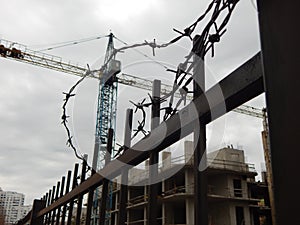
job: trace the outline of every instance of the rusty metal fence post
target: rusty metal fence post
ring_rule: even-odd
[[[41,225],[45,224],[43,222],[44,217],[43,216],[41,217],[36,217],[37,213],[38,212],[42,209],[45,208],[46,204],[46,201],[44,200],[34,200],[31,216],[30,223],[30,225]]]
[[[157,152],[150,152],[149,161],[149,175],[148,198],[147,221],[147,225],[156,225],[157,223],[158,201],[157,203],[158,197],[158,193],[159,185],[156,180],[158,176],[158,171],[159,153]],[[151,119],[151,130],[155,129],[159,125],[160,121],[160,99],[161,85],[161,81],[159,80],[154,80],[153,84],[152,95],[152,99],[153,103],[151,111],[152,111]]]
[[[60,196],[58,197],[62,197],[63,195],[65,183],[65,176],[63,176],[61,181],[61,185]],[[61,208],[62,207],[59,207],[57,212],[56,219],[56,225],[59,225],[60,220]]]
[[[125,168],[122,170],[121,179],[120,191],[119,208],[118,220],[117,224],[120,225],[124,225],[127,221],[127,212],[128,190],[128,170],[129,169]],[[131,109],[127,109],[126,114],[125,128],[124,141],[124,151],[126,151],[131,145],[131,138],[132,126],[133,110]]]
[[[82,209],[83,195],[79,195],[81,196],[78,196],[77,203],[76,221],[76,225],[80,225],[80,224]],[[85,180],[87,167],[87,157],[89,157],[85,154],[83,157],[82,167],[80,183],[82,184]]]
[[[108,199],[109,180],[108,179],[104,179],[102,187],[101,201],[100,206],[100,210],[99,208],[100,213],[99,218],[99,225],[104,225],[106,220],[107,198]],[[113,145],[112,147],[113,139],[113,134],[114,130],[110,128],[109,127],[108,134],[108,138],[106,151],[105,158],[105,165],[107,165],[111,160],[111,156]]]
[[[71,225],[72,224],[73,210],[74,204],[74,200],[71,200],[69,204],[68,215],[67,225]],[[78,172],[79,164],[75,164],[73,175],[72,191],[77,185]]]
[[[65,196],[69,191],[71,180],[72,173],[69,169],[67,176],[66,187],[65,192]],[[67,205],[66,203],[63,207],[61,222],[61,225],[64,225],[66,221],[65,222],[67,209]]]
[[[206,147],[206,124],[200,117],[198,120],[199,126],[194,129],[194,166],[194,208],[194,225],[208,225],[208,211],[207,188],[207,172],[206,168],[207,164]],[[194,94],[193,98],[196,99],[205,93],[205,75],[204,54],[203,52],[194,52],[194,82]],[[194,47],[196,51],[198,51],[201,46],[202,36],[196,35],[194,39]],[[198,115],[201,109],[200,105],[195,105]],[[200,162],[202,167],[201,171],[199,170]]]

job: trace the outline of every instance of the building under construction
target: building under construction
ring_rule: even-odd
[[[242,224],[248,225],[271,224],[271,214],[268,202],[268,194],[266,187],[255,181],[256,172],[253,164],[245,163],[244,151],[231,148],[224,148],[208,154],[208,207],[209,211],[208,216],[210,225],[221,225],[225,224],[238,225]],[[184,155],[173,157],[170,152],[162,151],[162,162],[159,168],[159,176],[162,181],[158,183],[159,188],[157,198],[159,204],[157,209],[158,220],[158,224],[172,225],[179,224],[194,224],[194,202],[193,147],[193,142],[187,141],[184,145]],[[133,168],[129,172],[128,202],[126,207],[127,219],[126,224],[147,225],[148,188],[147,184],[149,177],[149,162],[147,161],[144,169]],[[112,202],[110,210],[109,224],[116,225],[118,220],[119,210],[120,188],[120,176],[113,185]],[[263,218],[267,223],[259,223]]]

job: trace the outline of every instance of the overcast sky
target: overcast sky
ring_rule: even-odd
[[[6,59],[0,58],[1,75],[0,80],[0,185],[1,189],[21,192],[26,195],[26,203],[32,203],[33,198],[39,198],[61,178],[78,161],[71,150],[65,145],[67,137],[61,121],[63,98],[62,92],[67,91],[77,81],[78,77]],[[1,38],[27,45],[30,49],[39,50],[49,47],[53,43],[68,41],[97,36],[106,35],[111,31],[120,39],[130,44],[138,43],[155,39],[162,44],[177,36],[171,29],[175,28],[182,30],[191,24],[203,13],[208,2],[207,0],[140,0],[67,0],[63,1],[55,0],[48,1],[34,0],[21,1],[17,0],[1,1],[0,32]],[[251,0],[241,0],[234,12],[225,34],[215,50],[215,57],[211,58],[209,53],[206,59],[207,73],[207,87],[211,86],[255,54],[260,48],[256,9]],[[256,169],[260,172],[263,155],[261,137],[262,123],[260,119],[232,112],[213,123],[208,125],[208,147],[209,151],[232,144],[245,150],[247,162],[255,163]],[[68,109],[72,117],[71,125],[77,146],[81,153],[87,153],[91,162],[95,128],[97,95],[97,80],[87,78],[78,89],[76,97]],[[84,65],[89,64],[93,68],[100,68],[108,39],[102,39],[53,50],[46,52]],[[132,50],[118,55],[123,64],[123,72],[150,79],[158,78],[167,83],[172,81],[172,74],[166,73],[164,68],[144,57],[136,51]],[[156,51],[156,57],[152,57],[152,50],[148,48],[138,49],[156,60],[167,64],[173,69],[182,61],[190,48],[189,40],[184,40],[169,48]],[[131,106],[128,100],[140,101],[148,93],[120,85],[119,91],[116,141],[122,144],[124,111]],[[246,104],[260,108],[264,107],[264,96],[262,95]],[[115,47],[122,47],[122,43],[115,41]]]

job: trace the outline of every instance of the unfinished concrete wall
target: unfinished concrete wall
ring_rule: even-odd
[[[209,220],[211,225],[233,225],[231,222],[230,208],[229,208],[227,203],[212,203],[214,204],[209,204]]]
[[[210,176],[208,179],[208,188],[209,194],[224,196],[228,196],[230,187],[229,186],[229,179],[227,175],[225,174],[217,174],[219,175]]]
[[[224,148],[210,153],[208,154],[208,158],[210,158],[210,156],[216,156],[212,158],[223,160],[238,162],[245,163],[244,155],[244,151],[242,150],[235,149],[231,148]]]
[[[208,154],[208,166],[212,168],[228,170],[241,171],[249,171],[249,169],[248,164],[245,163],[244,152],[243,150],[239,150],[228,148],[224,148],[217,151],[212,152]]]
[[[167,169],[171,167],[171,152],[167,152],[166,151],[162,152],[162,168],[163,170]]]
[[[164,217],[163,224],[174,224],[174,212],[173,205],[170,203],[165,203],[163,207],[164,207],[164,211],[163,215]]]

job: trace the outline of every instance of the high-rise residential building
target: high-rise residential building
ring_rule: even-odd
[[[0,206],[2,213],[5,218],[5,223],[6,225],[15,223],[16,222],[20,219],[22,218],[31,210],[31,206],[25,206],[24,203],[25,196],[24,194],[11,191],[3,191],[0,187]]]

